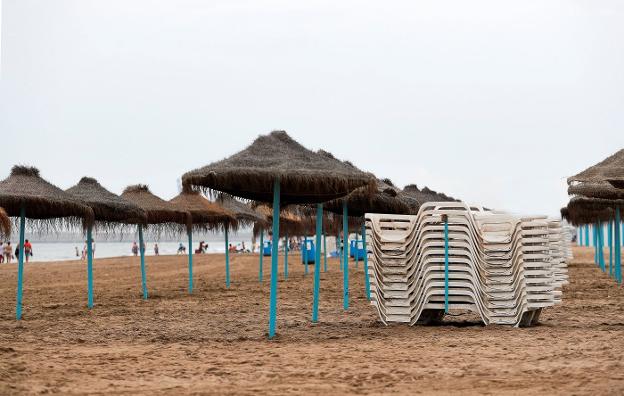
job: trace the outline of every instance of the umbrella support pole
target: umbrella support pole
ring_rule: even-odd
[[[615,248],[615,274],[617,282],[621,284],[622,280],[621,263],[621,238],[620,221],[621,223],[620,214],[620,208],[616,206],[615,217],[615,234],[614,238]]]
[[[225,272],[226,284],[226,288],[230,288],[230,267],[229,246],[229,237],[228,228],[226,227],[224,232],[225,234],[225,250],[226,248],[225,255]]]
[[[278,269],[278,245],[273,239],[272,248],[271,263],[270,286],[269,326],[269,339],[271,339],[275,336],[276,332],[277,302],[277,291]],[[277,177],[274,182],[273,191],[273,220],[272,229],[274,238],[279,235],[280,200],[280,183]]]
[[[609,258],[609,276],[613,277],[613,220],[608,221],[608,234]]]
[[[92,238],[92,226],[87,227],[87,273],[88,277],[87,281],[88,285],[88,308],[92,309],[94,304],[93,299],[94,301],[93,292],[93,261]]]
[[[343,309],[348,311],[349,305],[349,274],[348,261],[349,257],[348,246],[348,212],[347,203],[344,199],[343,206],[343,271]]]
[[[364,262],[365,289],[367,299],[370,301],[371,300],[370,291],[370,282],[368,272],[368,253],[366,239],[366,227],[364,222],[362,225],[362,238],[364,254],[363,260]]]
[[[359,262],[359,248],[358,243],[359,239],[357,231],[355,234],[355,251],[354,255],[355,261],[355,268],[358,268]]]
[[[18,263],[17,295],[16,302],[16,319],[21,321],[22,315],[23,282],[24,249],[25,231],[25,206],[22,204],[20,211],[20,235]]]
[[[188,286],[188,290],[189,294],[192,294],[193,290],[193,248],[192,235],[192,231],[189,230],[187,233],[188,235],[189,254],[188,261],[188,269],[189,275]]]
[[[259,275],[259,281],[262,282],[263,280],[263,266],[264,246],[264,229],[261,229],[260,234],[260,239],[259,260],[259,272],[258,277]]]
[[[148,292],[146,282],[146,278],[145,255],[145,246],[143,234],[143,228],[141,224],[138,225],[139,241],[139,249],[140,255],[141,269],[142,285],[143,299],[148,299]]]
[[[284,264],[284,279],[288,279],[288,260],[289,244],[289,240],[288,233],[286,233],[285,236],[284,253],[285,251]]]
[[[307,275],[309,271],[308,266],[308,257],[307,240],[308,242],[307,236],[304,237],[303,252],[303,256],[305,268],[305,270],[304,274]]]
[[[318,320],[319,297],[320,285],[320,263],[321,255],[320,248],[321,242],[322,224],[323,204],[317,204],[316,223],[316,247],[315,254],[314,277],[314,288],[313,305],[312,322],[317,324]]]

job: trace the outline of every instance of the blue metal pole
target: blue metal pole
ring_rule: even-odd
[[[348,237],[349,233],[348,224],[348,213],[347,202],[345,199],[343,202],[343,268],[343,309],[348,311],[349,305],[349,269],[348,262],[349,258],[348,253]]]
[[[622,280],[621,263],[621,239],[620,220],[621,222],[620,215],[620,208],[616,206],[615,229],[615,270],[617,282],[621,284]]]
[[[19,245],[18,268],[17,292],[16,305],[16,319],[21,321],[22,315],[22,309],[23,287],[23,277],[24,255],[25,231],[25,206],[22,204],[20,211],[20,240]]]
[[[586,224],[584,226],[585,240],[584,238],[585,245],[587,248],[590,244],[589,237],[589,226],[590,225]]]
[[[322,220],[323,204],[317,204],[316,225],[316,242],[314,274],[314,288],[313,305],[312,322],[314,323],[318,322],[319,297],[320,281],[320,263],[321,255],[320,248],[321,242],[322,224]]]
[[[305,273],[303,274],[307,275],[309,271],[308,266],[308,255],[307,242],[308,240],[306,235],[304,238],[303,251],[303,255],[305,267]]]
[[[449,246],[448,223],[448,218],[445,214],[444,218],[444,222],[445,254],[445,297],[444,295],[445,301],[445,312],[448,313],[449,311]]]
[[[364,254],[363,260],[364,262],[365,287],[366,296],[369,301],[371,300],[370,291],[370,284],[368,272],[368,255],[366,239],[366,227],[364,222],[362,225],[362,239]]]
[[[93,308],[93,262],[92,239],[92,225],[87,228],[87,264],[88,286],[88,308],[91,309]]]
[[[262,282],[263,280],[263,266],[264,246],[264,229],[261,229],[260,234],[260,245],[259,254],[260,252],[259,261],[259,281]]]
[[[355,268],[357,268],[359,263],[359,249],[360,251],[358,244],[358,235],[356,231],[355,236],[355,252],[354,256],[355,260]]]
[[[228,228],[226,225],[225,230],[225,245],[226,249],[225,258],[226,283],[226,288],[230,288],[230,267],[229,246],[229,235]]]
[[[143,229],[141,224],[138,225],[139,239],[139,246],[141,266],[142,286],[143,295],[143,299],[148,299],[148,292],[146,282],[146,276],[145,257],[145,253],[143,233]]]
[[[193,290],[193,249],[192,236],[192,232],[193,231],[189,230],[187,232],[188,236],[189,254],[188,265],[189,275],[188,288],[189,294],[192,294]]]
[[[323,246],[324,264],[324,268],[323,272],[327,272],[327,250],[326,245],[327,247],[326,240],[326,236],[327,235],[323,234]]]
[[[609,256],[609,274],[612,278],[613,274],[613,252],[614,248],[613,243],[613,224],[615,223],[611,219],[608,223],[608,234]]]
[[[271,267],[270,288],[270,301],[269,324],[269,338],[273,338],[276,333],[277,300],[277,289],[278,267],[278,244],[274,243],[272,245]],[[280,183],[277,177],[274,182],[273,191],[273,224],[272,226],[273,236],[279,235],[280,198]]]
[[[285,236],[285,244],[284,248],[285,252],[284,265],[284,278],[287,279],[288,277],[288,264],[289,244],[289,240],[288,233],[286,233]]]
[[[595,264],[598,264],[598,258],[597,239],[597,228],[594,224],[593,231],[593,238],[594,256],[594,260]]]

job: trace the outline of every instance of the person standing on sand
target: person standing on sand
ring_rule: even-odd
[[[154,248],[154,253],[157,257],[159,254],[159,247],[157,243],[155,243]]]
[[[0,264],[4,262],[4,253],[3,248],[4,250],[3,242],[0,242]]]
[[[26,239],[24,245],[24,251],[26,262],[27,263],[29,262],[29,258],[33,255],[32,250],[32,246],[28,239]]]
[[[9,264],[11,263],[12,255],[12,249],[10,241],[7,241],[6,245],[4,247],[3,254],[4,252],[5,261]]]
[[[75,255],[76,257],[80,257],[79,251],[77,245],[75,248]]]
[[[134,256],[137,256],[138,254],[138,246],[136,242],[137,241],[134,241],[131,250]]]

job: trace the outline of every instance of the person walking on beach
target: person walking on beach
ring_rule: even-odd
[[[10,241],[7,241],[6,245],[4,247],[3,252],[5,259],[5,261],[9,264],[11,263],[12,255],[13,254],[11,245]]]
[[[29,258],[33,255],[32,248],[32,244],[28,241],[30,240],[26,239],[24,245],[24,249],[25,259],[27,263],[29,262]]]
[[[154,253],[157,257],[159,254],[159,247],[157,243],[155,243],[154,248]]]
[[[131,250],[134,256],[137,256],[138,254],[138,246],[136,242],[137,241],[134,241]]]

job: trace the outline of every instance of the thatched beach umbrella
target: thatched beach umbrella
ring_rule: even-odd
[[[83,177],[76,185],[66,190],[66,192],[85,205],[93,209],[96,226],[101,225],[108,227],[118,224],[145,224],[147,219],[144,211],[136,205],[109,191],[98,183],[96,179],[89,177]],[[93,260],[92,237],[92,226],[87,227],[87,259],[88,289],[88,306],[91,310],[93,306],[93,273],[92,264]]]
[[[248,204],[242,202],[230,196],[221,196],[218,202],[225,208],[231,211],[235,216],[238,221],[240,226],[245,227],[252,227],[255,231],[257,228],[260,236],[259,272],[259,281],[263,281],[263,254],[264,230],[268,225],[269,223],[266,217],[259,213]],[[229,262],[228,241],[226,237],[226,261]],[[252,242],[252,251],[256,235],[254,230],[254,239]]]
[[[11,217],[20,217],[20,235],[18,265],[18,277],[16,311],[17,320],[21,319],[22,313],[22,296],[25,220],[29,217],[37,226],[63,224],[75,225],[82,223],[83,229],[88,227],[93,223],[94,217],[92,209],[82,204],[64,191],[41,178],[39,174],[39,170],[33,167],[19,166],[14,166],[9,177],[0,182],[0,204]]]
[[[624,206],[624,148],[600,162],[573,176],[569,177],[567,181],[569,186],[568,192],[572,197],[567,207],[567,218],[574,224],[590,223],[593,218],[595,230],[599,231],[598,238],[601,239],[602,222],[608,222],[609,232],[613,231],[614,237],[613,245],[615,252],[615,276],[618,283],[622,283],[621,260],[621,211]]]
[[[151,193],[147,185],[138,184],[127,187],[121,195],[121,197],[135,204],[143,210],[146,214],[148,226],[166,227],[166,228],[179,231],[185,227],[188,231],[192,226],[190,213],[184,210],[179,208],[175,205],[164,200]],[[142,290],[144,299],[148,299],[148,294],[146,282],[145,255],[145,249],[143,235],[143,225],[138,223],[139,247],[141,262]]]
[[[405,186],[401,193],[401,197],[410,208],[411,214],[417,214],[422,204],[429,202],[457,202],[460,201],[443,193],[437,192],[426,187],[419,189],[416,184],[412,184]]]
[[[6,238],[10,237],[11,229],[11,223],[9,218],[6,212],[3,208],[0,207],[0,237],[5,238]],[[3,253],[1,252],[0,252],[1,255]]]
[[[180,209],[190,213],[191,218],[192,228],[187,229],[189,249],[189,261],[188,265],[189,271],[189,282],[188,291],[192,294],[193,286],[193,260],[192,235],[193,229],[204,231],[210,231],[222,229],[225,233],[226,243],[226,254],[227,256],[228,234],[229,229],[238,230],[238,222],[233,213],[216,203],[210,201],[203,196],[198,192],[188,189],[182,191],[179,195],[169,201]],[[229,287],[230,282],[229,269],[229,260],[226,260],[226,287]]]
[[[355,189],[369,185],[374,188],[375,181],[372,175],[354,170],[341,162],[311,151],[307,149],[295,141],[283,131],[275,131],[270,134],[258,137],[253,144],[237,154],[199,169],[186,173],[182,178],[183,184],[263,202],[272,203],[273,213],[273,235],[279,236],[279,222],[280,204],[317,204],[318,229],[319,239],[322,217],[322,203],[345,196]],[[269,338],[274,337],[276,329],[277,293],[277,274],[278,244],[273,243],[272,248],[271,282],[269,324]],[[313,321],[317,321],[319,272],[316,267],[314,290]]]

